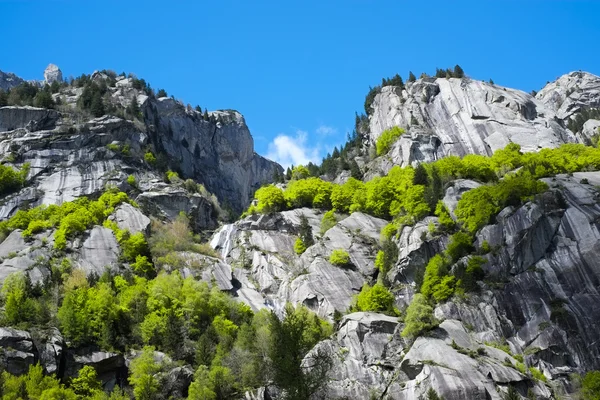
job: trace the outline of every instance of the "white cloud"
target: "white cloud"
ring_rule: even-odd
[[[333,135],[337,133],[337,129],[333,127],[321,124],[318,128],[317,127],[316,133],[320,135],[328,136],[329,135]]]
[[[277,162],[286,168],[292,165],[305,165],[309,162],[317,163],[321,162],[320,145],[310,146],[307,142],[307,131],[297,130],[295,137],[283,134],[280,134],[269,144],[267,158]]]

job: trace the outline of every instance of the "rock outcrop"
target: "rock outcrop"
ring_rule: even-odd
[[[576,71],[562,76],[555,81],[547,84],[544,88],[537,93],[536,99],[543,104],[555,114],[557,118],[563,121],[567,121],[571,116],[585,108],[600,108],[600,77],[594,75],[586,72]]]
[[[240,211],[248,205],[254,193],[263,183],[271,181],[276,171],[282,173],[283,169],[278,165],[254,153],[253,139],[242,115],[235,111],[219,111],[208,114],[213,122],[204,120],[201,112],[185,108],[183,105],[170,98],[161,98],[149,102],[145,109],[146,122],[149,127],[155,146],[177,162],[185,177],[192,177],[201,182],[223,202]]]
[[[437,79],[425,78],[407,84],[404,90],[394,86],[384,86],[373,102],[373,111],[370,117],[370,138],[374,142],[384,130],[397,126],[404,127],[408,131],[399,141],[389,155],[394,164],[403,166],[423,161],[432,161],[442,156],[476,154],[488,155],[512,142],[520,145],[524,151],[536,151],[542,148],[556,147],[563,143],[576,141],[576,137],[554,118],[556,111],[537,98],[520,91],[466,78],[441,78]]]
[[[45,70],[44,73],[44,83],[47,84],[51,84],[55,82],[61,83],[63,81],[63,77],[62,72],[59,67],[54,64],[49,64]]]
[[[17,76],[13,73],[7,73],[0,71],[0,90],[2,90],[6,91],[15,87],[24,82],[26,82],[24,80]]]

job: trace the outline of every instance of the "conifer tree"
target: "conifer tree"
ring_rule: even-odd
[[[409,72],[408,82],[414,82],[416,81],[416,77],[412,71]]]

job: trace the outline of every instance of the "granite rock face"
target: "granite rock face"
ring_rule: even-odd
[[[573,115],[584,108],[596,108],[600,107],[600,77],[586,72],[576,71],[562,76],[555,81],[547,84],[544,88],[537,93],[536,98],[549,109],[553,111],[559,120],[566,121]]]
[[[576,142],[576,137],[554,118],[556,111],[539,99],[520,91],[466,78],[441,78],[435,79],[427,78],[408,83],[404,90],[393,86],[385,86],[375,98],[370,119],[370,138],[373,143],[384,130],[397,126],[403,127],[408,132],[397,143],[388,156],[394,164],[403,166],[420,162],[432,161],[442,156],[476,154],[488,155],[512,142],[520,145],[524,151],[534,151],[544,148],[556,147],[563,143]]]
[[[189,109],[169,98],[161,98],[149,102],[145,109],[146,124],[150,127],[151,137],[157,147],[163,151],[170,157],[177,161],[185,177],[193,177],[204,184],[208,190],[216,194],[218,198],[240,211],[248,205],[254,193],[263,183],[271,181],[276,170],[282,174],[283,169],[278,165],[254,153],[253,139],[242,115],[235,111],[217,111],[210,114],[214,122],[203,120],[201,112]]]
[[[54,64],[49,64],[46,68],[44,72],[44,82],[47,84],[51,84],[55,82],[61,83],[63,81],[63,77],[62,72],[59,67]]]

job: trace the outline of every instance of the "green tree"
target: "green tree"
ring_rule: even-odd
[[[29,296],[26,276],[21,272],[17,272],[9,275],[4,281],[0,293],[4,302],[4,317],[8,325],[16,325],[33,322],[39,312],[39,307],[35,300]]]
[[[157,98],[168,97],[167,91],[163,89],[159,89],[157,92],[156,96]]]
[[[330,210],[323,215],[321,222],[320,232],[321,236],[322,236],[337,223],[337,219],[334,213],[334,210]]]
[[[385,154],[389,151],[391,147],[405,131],[398,127],[394,127],[390,129],[383,131],[377,139],[376,144],[376,151],[378,156]]]
[[[519,400],[522,398],[521,397],[515,387],[509,384],[507,392],[502,396],[503,400]]]
[[[204,365],[200,365],[196,371],[194,375],[194,379],[189,388],[188,399],[193,400],[216,400],[217,396],[213,389],[213,386],[210,377],[209,372],[209,368]]]
[[[584,400],[600,400],[600,371],[589,371],[584,377],[582,383],[582,392]]]
[[[310,361],[311,369],[306,371],[301,365],[304,358],[313,347],[321,340],[329,336],[332,332],[331,325],[322,320],[302,306],[294,307],[288,303],[285,308],[285,315],[282,321],[273,313],[270,318],[271,343],[269,353],[273,368],[273,381],[276,386],[284,390],[286,399],[293,400],[306,400],[326,382],[327,372],[331,365],[331,359],[322,353],[316,352]]]
[[[443,400],[443,398],[438,395],[436,391],[432,388],[430,387],[426,395],[426,400]]]
[[[95,92],[93,95],[89,109],[90,109],[90,111],[94,117],[100,117],[104,115],[105,113],[105,109],[103,101],[100,92]]]
[[[140,115],[140,108],[139,104],[137,100],[137,96],[133,95],[132,99],[128,108],[129,113],[135,118],[138,118]]]
[[[416,77],[412,71],[409,72],[408,82],[414,82],[416,81]]]
[[[396,315],[397,313],[394,307],[395,296],[391,292],[380,283],[377,283],[372,287],[367,284],[363,285],[361,291],[356,297],[354,309],[357,311],[365,311],[382,312],[391,315]]]
[[[146,346],[138,357],[137,357],[131,362],[129,382],[133,387],[134,396],[136,400],[154,400],[159,390],[159,382],[156,375],[161,369],[161,365],[154,360],[154,347]]]
[[[98,379],[96,370],[91,366],[86,365],[81,368],[78,372],[78,376],[72,379],[70,386],[73,391],[80,397],[88,397],[92,396],[97,393],[102,391],[102,387],[100,382]]]
[[[279,188],[273,185],[267,185],[269,186],[264,186],[257,190],[254,197],[258,200],[257,211],[263,213],[268,213],[281,211],[285,209],[286,202],[285,200],[283,191]]]
[[[299,237],[307,248],[314,244],[314,240],[312,232],[312,228],[309,223],[308,220],[303,213],[300,217]]]
[[[458,64],[456,65],[455,66],[453,72],[453,77],[458,78],[463,78],[465,75],[463,70]]]
[[[422,294],[416,293],[406,312],[405,323],[405,327],[402,333],[402,337],[415,338],[425,332],[437,326],[438,324],[433,314],[433,309]]]
[[[40,90],[36,95],[33,101],[33,103],[35,107],[46,108],[54,108],[55,104],[55,103],[49,91],[45,90]]]

